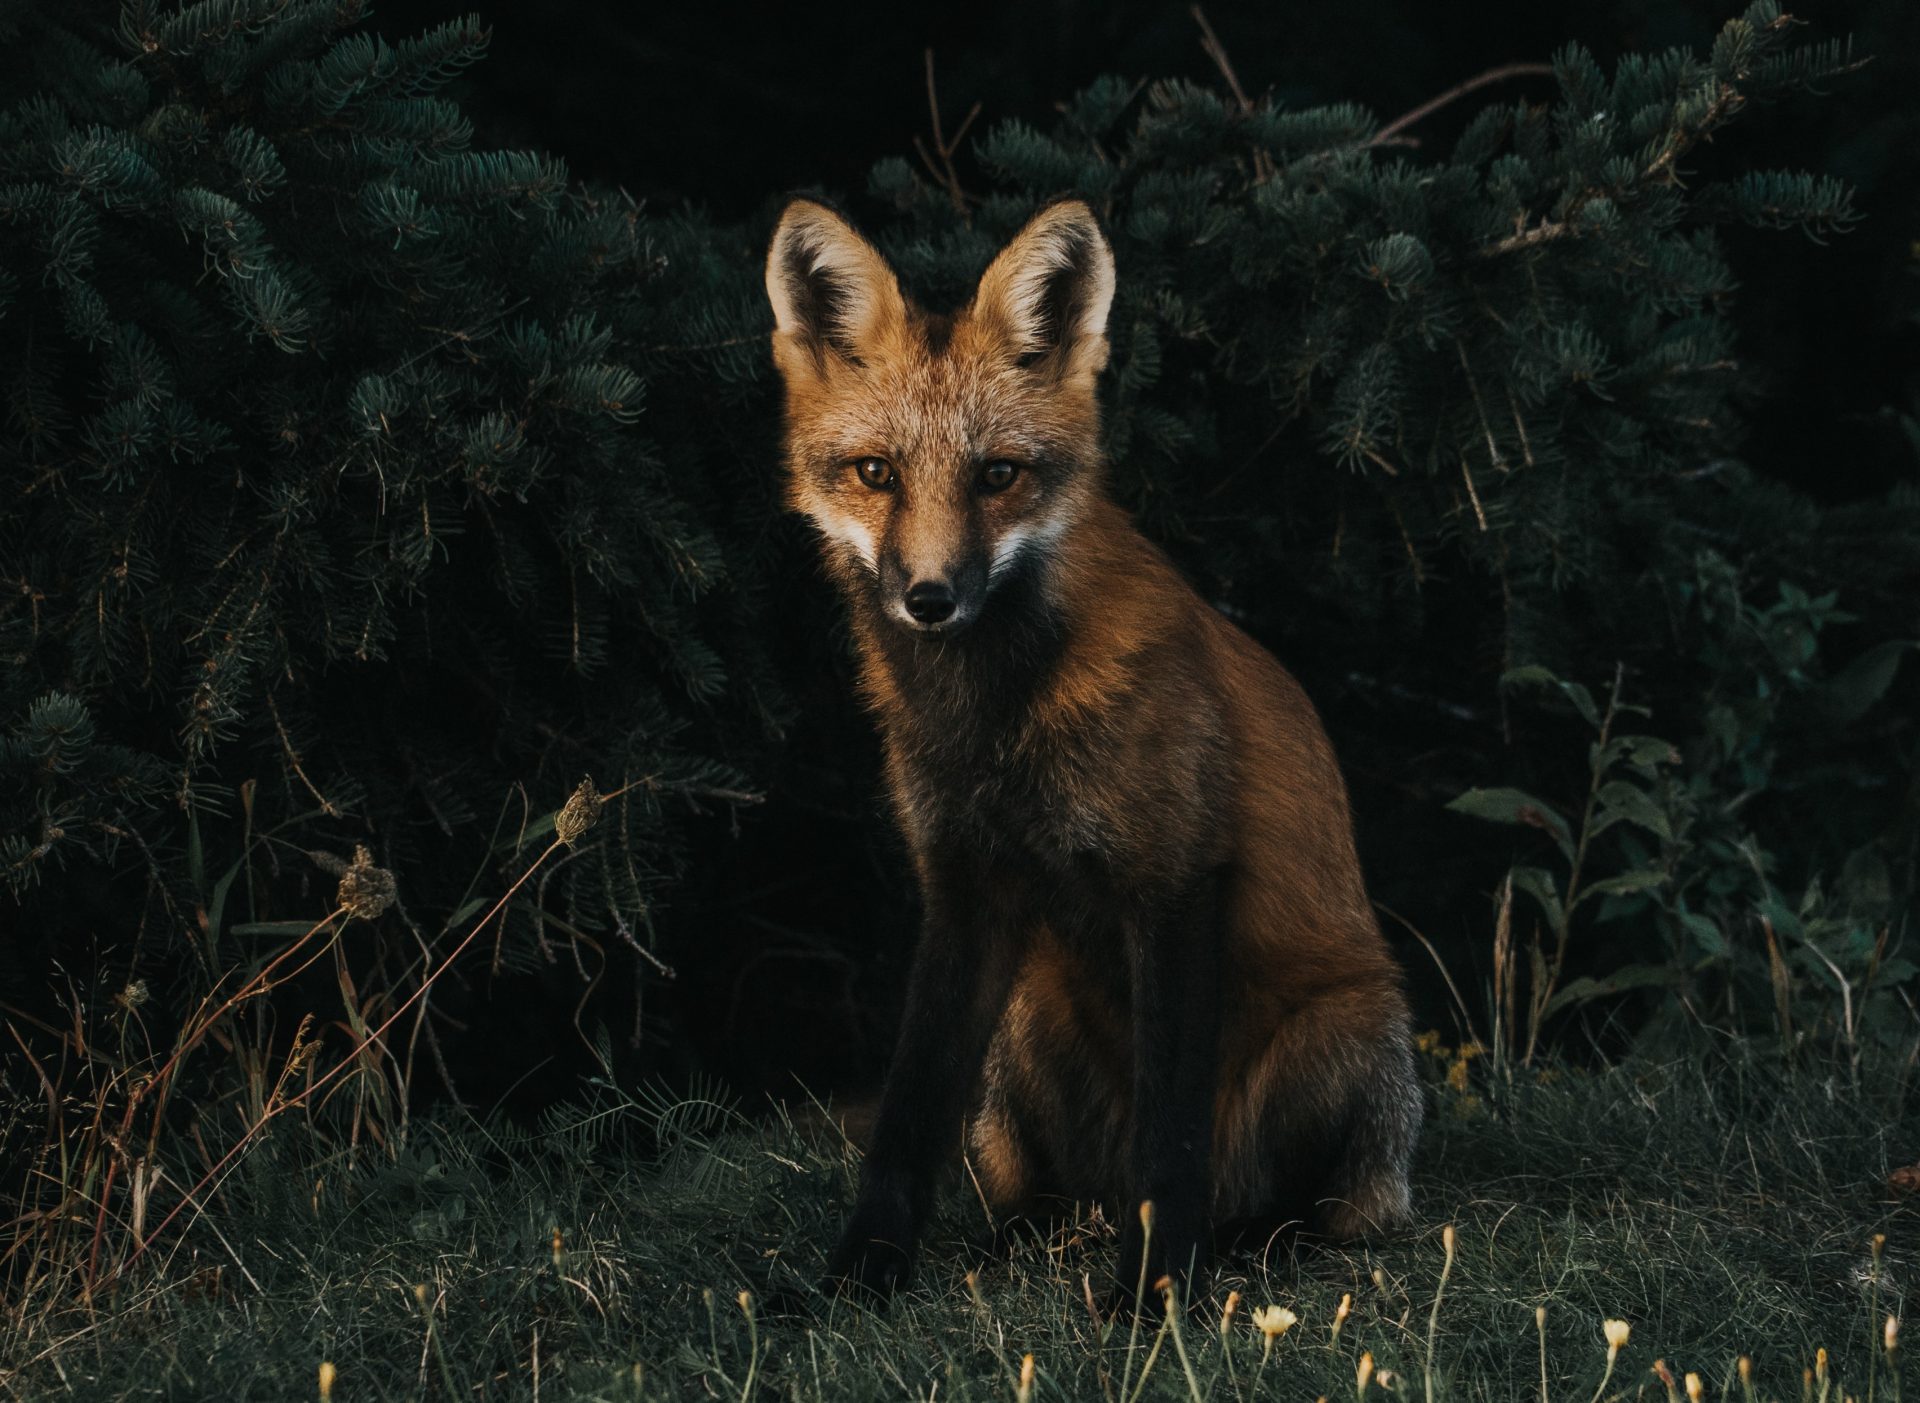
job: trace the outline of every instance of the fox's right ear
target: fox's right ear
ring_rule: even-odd
[[[775,315],[774,354],[781,372],[790,380],[799,374],[822,374],[830,356],[859,367],[873,357],[906,327],[907,309],[898,281],[884,257],[841,216],[818,202],[796,198],[784,210],[770,245],[765,274],[767,293]]]

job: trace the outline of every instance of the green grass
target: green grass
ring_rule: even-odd
[[[0,1331],[0,1390],[17,1398],[316,1398],[319,1363],[336,1365],[335,1400],[534,1397],[549,1398],[1017,1398],[1022,1355],[1034,1355],[1033,1400],[1118,1398],[1123,1376],[1137,1387],[1156,1330],[1100,1332],[1084,1301],[1113,1263],[1113,1234],[1096,1212],[989,1257],[983,1208],[963,1179],[948,1192],[913,1291],[884,1314],[819,1301],[809,1314],[775,1318],[762,1303],[817,1271],[849,1195],[858,1158],[830,1124],[684,1105],[667,1114],[605,1093],[536,1134],[449,1117],[418,1125],[400,1158],[322,1156],[291,1127],[242,1162],[201,1220],[155,1245],[133,1280],[89,1309],[62,1300],[68,1281],[49,1276],[9,1298]],[[1749,1354],[1759,1397],[1796,1400],[1819,1347],[1830,1350],[1830,1400],[1898,1397],[1880,1342],[1883,1319],[1911,1293],[1920,1214],[1885,1193],[1888,1171],[1920,1155],[1920,1125],[1904,1114],[1905,1094],[1715,1062],[1634,1066],[1456,1094],[1439,1086],[1416,1177],[1418,1230],[1372,1246],[1226,1264],[1178,1340],[1161,1341],[1142,1398],[1351,1398],[1363,1350],[1405,1398],[1424,1398],[1430,1319],[1435,1397],[1500,1400],[1540,1398],[1542,1361],[1534,1311],[1544,1304],[1547,1397],[1581,1403],[1593,1397],[1604,1365],[1603,1316],[1633,1325],[1606,1396],[1667,1398],[1651,1364],[1700,1373],[1707,1398],[1742,1397],[1734,1362]],[[1265,1362],[1251,1311],[1284,1303],[1300,1317]],[[1444,1224],[1456,1226],[1456,1257],[1436,1314]],[[1224,1344],[1217,1328],[1222,1300],[1236,1288],[1243,1301]],[[621,1145],[658,1134],[669,1147],[646,1161]],[[1343,1293],[1354,1303],[1336,1344],[1329,1331]],[[1876,1232],[1889,1237],[1877,1272],[1868,1245]]]

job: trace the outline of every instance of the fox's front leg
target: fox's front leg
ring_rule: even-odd
[[[1220,875],[1209,873],[1191,883],[1128,933],[1133,1025],[1133,1131],[1129,1154],[1130,1204],[1123,1230],[1116,1304],[1121,1310],[1137,1306],[1154,1313],[1163,1304],[1154,1284],[1163,1276],[1173,1277],[1186,1301],[1188,1282],[1204,1268],[1210,1236],[1211,1156],[1220,1018],[1221,910]],[[1151,1227],[1142,1221],[1141,1204],[1152,1203]],[[1133,1299],[1144,1282],[1145,1300]]]
[[[899,1038],[864,1165],[856,1204],[828,1265],[822,1290],[886,1298],[905,1281],[928,1213],[937,1173],[958,1143],[961,1121],[1010,987],[1020,929],[1011,887],[972,862],[930,862],[923,872],[924,925],[912,968]]]

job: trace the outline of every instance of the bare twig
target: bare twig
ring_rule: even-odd
[[[1470,500],[1480,530],[1483,534],[1489,530],[1488,520],[1475,485],[1467,459],[1463,456],[1461,461],[1463,476]]]
[[[933,50],[929,47],[924,52],[925,75],[932,129],[933,148],[931,153],[918,135],[914,137],[915,148],[934,179],[946,189],[957,213],[966,216],[970,199],[962,185],[952,159],[971,126],[982,110],[982,104],[976,100],[950,139],[944,136],[937,93]]]
[[[328,817],[339,818],[344,816],[343,811],[322,793],[305,771],[299,751],[295,748],[280,715],[273,692],[269,691],[265,696],[287,760],[292,769],[320,805],[323,813]]]
[[[1452,997],[1459,1014],[1464,1035],[1476,1043],[1480,1040],[1467,1004],[1448,968],[1431,942],[1411,921],[1383,903],[1374,901],[1375,908],[1407,930],[1425,949],[1438,969]]]
[[[1190,6],[1190,12],[1203,33],[1201,43],[1203,49],[1220,70],[1242,112],[1252,111],[1252,104],[1241,85],[1228,55],[1200,5],[1196,3]]]
[[[618,913],[614,911],[613,916],[616,934],[664,979],[670,980],[677,979],[677,970],[664,962],[650,949],[639,940]]]
[[[1190,6],[1190,12],[1202,32],[1201,47],[1218,68],[1242,114],[1250,115],[1256,107],[1242,86],[1227,51],[1209,21],[1201,5],[1196,3]],[[1255,183],[1264,183],[1277,174],[1273,158],[1264,148],[1256,147],[1254,153]]]
[[[1475,377],[1463,342],[1455,338],[1456,350],[1468,382],[1488,448],[1490,464],[1496,471],[1504,473],[1510,470],[1499,448],[1485,409],[1485,404]],[[1475,504],[1478,511],[1477,493]],[[1482,530],[1486,526],[1483,519]]]
[[[1523,62],[1503,65],[1483,71],[1395,119],[1380,130],[1367,144],[1371,146],[1390,144],[1405,130],[1470,93],[1495,83],[1521,77],[1551,76],[1554,70],[1549,63]]]
[[[690,344],[655,344],[640,348],[643,352],[651,354],[689,354],[749,344],[760,344],[766,340],[764,334],[757,334],[732,337],[709,342]]]

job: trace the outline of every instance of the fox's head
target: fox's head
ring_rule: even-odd
[[[1044,566],[1049,549],[1084,515],[1100,491],[1096,378],[1107,359],[1106,321],[1115,282],[1111,251],[1088,206],[1074,199],[1043,208],[991,262],[968,305],[948,316],[928,314],[908,301],[885,258],[837,213],[813,201],[794,200],[782,215],[767,258],[766,285],[776,318],[772,349],[786,386],[787,501],[819,529],[832,571],[851,592],[868,591],[880,612],[903,629],[948,634],[972,624],[990,605],[995,588],[1021,571]]]

